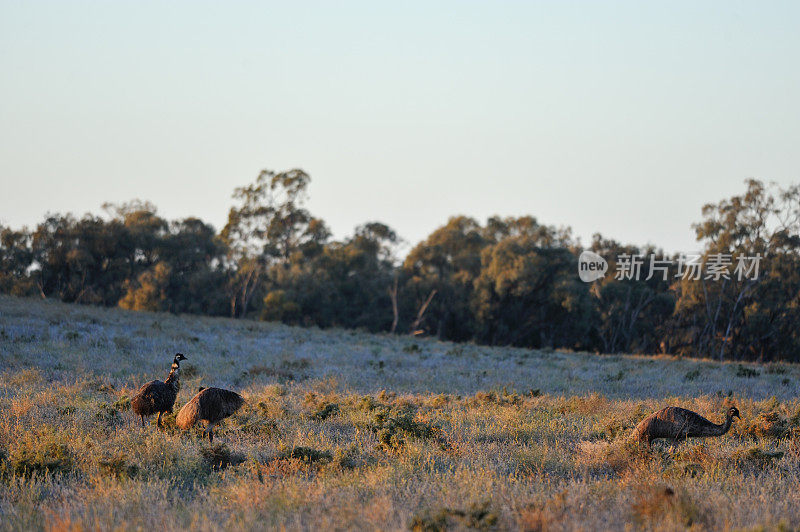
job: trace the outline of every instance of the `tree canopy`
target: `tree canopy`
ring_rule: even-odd
[[[576,273],[582,248],[568,228],[548,226],[531,217],[491,217],[483,223],[466,216],[455,216],[411,248],[404,258],[397,255],[401,240],[392,228],[376,220],[357,227],[350,236],[334,241],[326,224],[306,208],[310,176],[299,168],[281,172],[263,170],[251,184],[235,189],[227,223],[220,231],[196,217],[167,221],[150,202],[136,200],[119,205],[105,204],[103,215],[48,214],[34,229],[0,227],[0,292],[20,296],[55,298],[67,302],[122,307],[127,309],[257,318],[307,326],[357,328],[372,331],[435,336],[442,339],[538,348],[564,348],[603,352],[664,353],[725,359],[800,360],[800,185],[783,188],[748,179],[743,193],[702,207],[701,218],[693,227],[703,250],[697,261],[717,264],[716,276],[684,275],[692,265],[680,256],[668,257],[654,246],[625,245],[597,234],[587,248],[608,261],[609,271],[602,279],[584,284]],[[642,276],[637,280],[616,274],[624,258],[636,257]],[[743,275],[743,256],[760,256],[758,275]]]

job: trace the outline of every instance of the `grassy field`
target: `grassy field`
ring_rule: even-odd
[[[535,530],[660,529],[794,529],[800,527],[800,368],[792,365],[745,365],[665,357],[615,356],[485,347],[338,330],[324,331],[247,321],[129,312],[0,297],[0,529],[305,529]],[[130,411],[129,398],[144,381],[166,378],[174,352],[185,353],[176,412],[200,386],[220,386],[240,392],[248,403],[218,429],[214,447],[199,438],[199,431],[182,434],[169,416],[163,431],[153,423],[143,429]],[[668,404],[691,408],[718,422],[729,402],[741,409],[742,419],[722,438],[676,445],[661,442],[648,451],[626,441],[631,429],[645,415]]]

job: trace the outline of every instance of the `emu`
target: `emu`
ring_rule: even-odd
[[[165,381],[154,380],[143,385],[131,401],[132,411],[141,417],[143,428],[145,424],[145,417],[158,413],[157,424],[161,428],[162,413],[171,412],[180,389],[179,374],[180,370],[179,363],[187,358],[182,354],[178,352],[174,358],[169,375]]]
[[[655,439],[672,439],[676,441],[684,440],[690,437],[713,437],[723,435],[729,431],[734,417],[741,419],[740,413],[736,407],[732,406],[727,410],[725,423],[715,424],[702,416],[692,411],[677,407],[667,407],[648,416],[635,427],[633,435],[639,442],[646,442],[649,447]]]
[[[213,430],[214,426],[237,411],[244,404],[244,399],[237,393],[224,389],[211,387],[207,388],[201,387],[198,392],[179,412],[176,418],[176,425],[183,430],[187,430],[193,426],[199,421],[206,421],[207,425],[203,435],[208,435],[209,443],[213,443]]]

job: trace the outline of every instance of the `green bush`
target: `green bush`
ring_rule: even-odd
[[[757,446],[736,452],[733,456],[734,460],[739,463],[755,465],[761,467],[780,459],[784,456],[784,452],[780,451],[766,451]]]
[[[318,421],[322,421],[326,419],[339,413],[341,409],[337,403],[332,403],[322,402],[318,407],[311,415],[311,418]]]
[[[201,455],[205,463],[215,470],[223,470],[230,466],[234,466],[244,462],[244,457],[240,454],[232,452],[224,443],[219,443],[201,449]]]
[[[306,464],[323,463],[329,463],[334,459],[330,452],[326,451],[322,451],[308,447],[303,447],[301,446],[290,449],[283,449],[277,454],[276,458],[282,460],[296,459]]]
[[[684,379],[687,381],[694,381],[695,379],[701,375],[701,371],[698,367],[696,369],[689,371],[685,374]]]
[[[39,474],[50,473],[66,473],[72,470],[73,460],[67,446],[62,443],[51,441],[47,441],[47,437],[43,437],[38,441],[27,441],[17,448],[11,457],[11,469],[16,475],[28,477]]]
[[[738,377],[751,378],[760,376],[760,371],[745,366],[741,364],[739,364],[736,371],[736,376]]]
[[[119,412],[123,412],[129,410],[131,406],[131,398],[126,395],[121,397],[113,404],[113,408]]]
[[[127,456],[123,453],[119,453],[108,458],[99,460],[98,461],[99,470],[103,475],[119,479],[131,478],[135,476],[138,471],[138,466],[127,464]]]
[[[424,422],[415,420],[415,412],[413,408],[407,406],[393,409],[386,408],[380,409],[374,416],[371,428],[375,433],[382,447],[387,450],[395,450],[401,448],[405,443],[406,438],[428,439],[436,437],[438,433],[438,429]]]
[[[413,532],[442,532],[453,529],[462,529],[486,531],[495,528],[498,520],[498,515],[490,510],[490,501],[475,503],[465,510],[444,508],[436,510],[428,510],[413,517],[409,527]]]

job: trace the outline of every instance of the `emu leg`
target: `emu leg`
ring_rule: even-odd
[[[142,426],[144,429],[145,425],[145,416],[143,415],[141,415]]]
[[[161,421],[163,412],[159,412],[158,415],[157,421],[157,425],[160,429],[162,427],[162,423]]]

